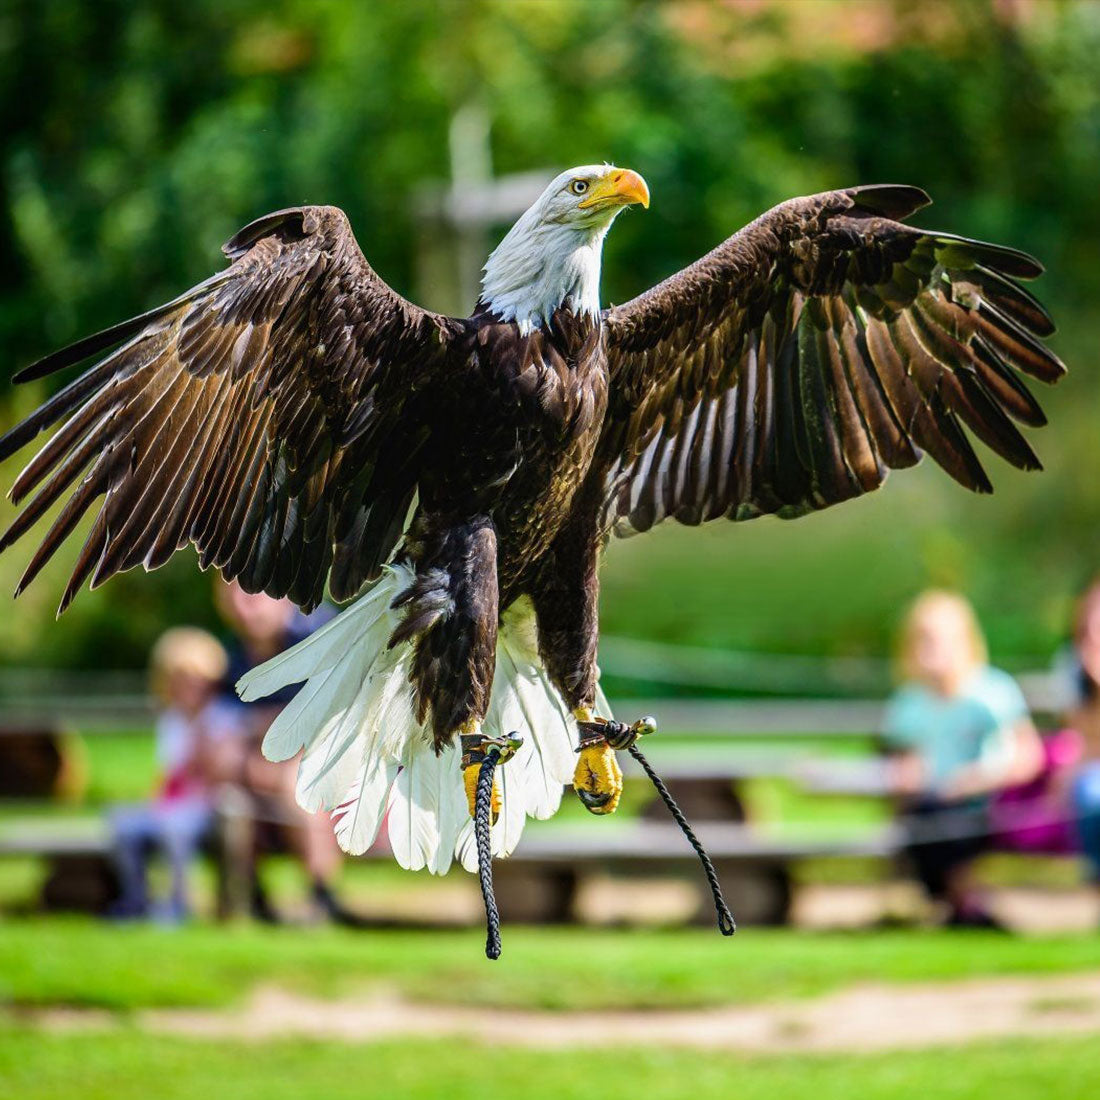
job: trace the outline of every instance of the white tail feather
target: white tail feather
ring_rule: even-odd
[[[271,760],[287,760],[304,748],[323,745],[328,734],[339,724],[340,718],[353,703],[362,681],[361,661],[354,649],[350,649],[333,667],[313,675],[279,715],[265,735],[263,750]]]
[[[395,762],[387,762],[376,756],[361,765],[359,776],[348,792],[348,801],[338,807],[333,815],[334,831],[340,847],[350,854],[361,855],[374,844],[387,804],[387,794],[398,773],[399,765]]]
[[[559,808],[563,786],[570,781],[575,764],[572,720],[564,703],[549,682],[541,666],[533,633],[529,638],[527,627],[534,624],[533,613],[526,601],[521,601],[506,613],[499,636],[494,686],[486,726],[502,733],[519,732],[526,741],[516,756],[512,767],[524,773],[525,811],[531,816],[542,819],[552,816]]]
[[[329,723],[303,756],[296,792],[299,803],[310,812],[325,809],[347,800],[353,784],[361,784],[360,765],[374,758],[396,761],[405,749],[392,732],[419,728],[412,715],[411,697],[407,687],[409,650],[385,649],[385,641],[373,658],[364,659],[365,645],[375,640],[373,629],[362,650],[355,646],[350,652],[359,666],[359,689],[351,706],[335,711]]]
[[[471,872],[478,866],[456,743],[435,754],[430,734],[416,718],[410,677],[411,642],[387,649],[388,640],[402,615],[391,606],[414,578],[409,568],[389,567],[366,595],[309,638],[242,678],[238,686],[243,698],[252,699],[305,680],[305,685],[267,731],[263,751],[272,760],[285,760],[302,751],[296,794],[300,804],[310,811],[333,810],[334,830],[343,849],[359,855],[373,844],[384,815],[389,812],[388,836],[395,858],[404,867],[445,873],[455,856]],[[499,632],[494,684],[484,728],[488,736],[516,733],[524,739],[515,757],[497,770],[503,808],[490,834],[493,855],[506,856],[516,848],[527,816],[546,818],[555,813],[574,769],[575,726],[567,707],[550,682],[539,658],[533,608],[525,598],[507,610]],[[610,714],[600,692],[601,713]]]
[[[255,701],[288,686],[303,682],[326,668],[330,668],[358,637],[362,631],[362,621],[374,619],[367,614],[385,599],[385,585],[379,584],[361,599],[297,644],[245,674],[237,684],[238,693],[244,701]]]
[[[331,806],[347,793],[359,774],[362,761],[380,755],[375,750],[379,729],[365,726],[369,700],[369,672],[353,702],[343,713],[337,712],[329,722],[330,729],[323,730],[312,751],[304,755],[299,771],[295,795],[300,805],[312,812]],[[355,751],[360,738],[365,738],[364,744]]]
[[[457,745],[451,744],[438,756],[430,744],[409,740],[402,768],[390,792],[388,818],[388,835],[393,856],[401,866],[411,870],[427,868],[433,873],[442,874],[448,870],[452,861],[455,839],[468,816]]]

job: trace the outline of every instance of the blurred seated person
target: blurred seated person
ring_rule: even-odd
[[[236,779],[247,791],[273,806],[278,817],[289,826],[291,843],[309,875],[312,900],[322,916],[336,923],[357,926],[363,920],[343,906],[333,892],[333,884],[342,866],[342,858],[328,813],[308,813],[296,804],[295,787],[299,757],[283,762],[270,762],[262,755],[262,739],[272,721],[294,696],[296,688],[287,689],[247,705],[236,696],[235,684],[245,673],[305,638],[333,614],[325,607],[307,617],[289,600],[244,592],[238,583],[217,579],[215,592],[218,609],[236,637],[229,647],[229,662],[222,689],[224,700],[236,707],[248,730]],[[257,877],[253,885],[253,914],[263,920],[278,920]]]
[[[122,894],[111,911],[113,916],[135,918],[150,915],[146,868],[151,854],[159,849],[171,866],[171,897],[154,911],[155,916],[180,922],[189,915],[187,872],[214,820],[214,789],[221,759],[233,755],[241,729],[239,715],[219,698],[228,662],[226,653],[216,638],[199,629],[184,627],[168,630],[155,644],[151,658],[151,687],[160,707],[155,728],[156,756],[162,775],[156,797],[148,804],[119,808],[111,814],[115,856]]]
[[[1076,823],[1079,844],[1089,866],[1090,878],[1100,886],[1100,580],[1095,580],[1080,598],[1075,618],[1073,644],[1068,660],[1060,662],[1066,679],[1066,724],[1080,735],[1083,749],[1081,762],[1070,777],[1068,790],[1071,812]]]
[[[884,732],[887,749],[892,753],[891,782],[910,832],[908,851],[919,879],[931,898],[948,904],[947,924],[964,927],[997,927],[985,906],[973,878],[973,862],[989,842],[988,808],[991,797],[1003,789],[1032,780],[1042,766],[1042,748],[1019,687],[1010,675],[988,666],[985,640],[970,604],[960,596],[946,591],[927,591],[914,602],[904,622],[898,654],[902,683],[888,704]]]

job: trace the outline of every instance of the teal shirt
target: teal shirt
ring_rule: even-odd
[[[916,752],[924,764],[930,788],[935,789],[947,782],[963,767],[981,761],[995,767],[1009,762],[1014,748],[1012,734],[1013,726],[1028,713],[1022,692],[1012,676],[995,668],[983,667],[974,673],[958,695],[945,698],[920,683],[907,684],[896,692],[887,706],[884,735],[891,748]]]

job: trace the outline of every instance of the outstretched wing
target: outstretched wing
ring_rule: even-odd
[[[1017,371],[1053,383],[1065,369],[1040,340],[1054,331],[1044,307],[1012,280],[1040,275],[1039,263],[1018,251],[906,226],[897,222],[930,201],[922,190],[875,185],[791,200],[771,210],[691,266],[636,299],[605,313],[605,338],[611,376],[611,406],[599,454],[607,489],[605,521],[622,535],[645,530],[669,516],[691,525],[722,516],[739,520],[766,514],[794,517],[876,489],[891,469],[911,466],[926,451],[965,487],[984,493],[992,488],[962,425],[1017,468],[1039,468],[1038,460],[1014,423],[1039,426],[1046,420]]]
[[[313,606],[321,599],[329,569],[334,596],[352,596],[393,550],[415,490],[418,452],[427,429],[417,415],[417,398],[432,381],[462,323],[422,311],[393,292],[369,267],[342,212],[329,206],[280,210],[248,225],[224,247],[231,266],[158,309],[74,344],[21,371],[16,380],[37,378],[119,346],[0,439],[1,460],[59,421],[65,422],[19,475],[10,494],[17,503],[35,493],[0,540],[4,550],[76,484],[21,579],[19,592],[30,582],[94,503],[103,498],[60,604],[63,611],[88,576],[93,586],[132,566],[158,567],[190,540],[197,546],[203,568],[213,564],[247,588]]]

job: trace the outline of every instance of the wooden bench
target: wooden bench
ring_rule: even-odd
[[[47,869],[40,892],[40,901],[45,909],[102,913],[117,896],[118,886],[111,854],[110,834],[106,820],[101,817],[33,817],[0,821],[0,856],[32,856],[46,861]]]
[[[810,793],[879,796],[884,791],[866,760],[827,759],[798,746],[797,741],[874,736],[881,728],[882,701],[863,698],[768,698],[762,699],[713,699],[619,700],[614,711],[622,717],[656,713],[663,732],[642,745],[710,849],[739,920],[782,921],[789,907],[792,869],[800,860],[821,856],[891,856],[901,848],[900,832],[890,826],[853,839],[831,840],[818,834],[784,834],[782,840],[747,825],[743,783],[762,777],[783,776]],[[626,876],[670,875],[700,884],[700,919],[710,920],[710,905],[697,859],[656,798],[638,821],[591,822],[584,825],[530,824],[517,853],[495,869],[502,906],[510,919],[563,920],[572,918],[577,890],[587,876],[606,872]],[[52,671],[36,677],[18,669],[3,686],[0,728],[18,732],[75,725],[84,730],[125,728],[145,734],[152,718],[142,676],[90,673],[60,682]],[[110,841],[104,820],[36,817],[0,822],[0,854],[34,855],[50,861],[46,893],[51,904],[65,905],[102,896],[92,888],[110,872]],[[223,826],[219,858],[225,880],[239,888],[246,841],[229,812]],[[1022,679],[1032,706],[1048,710],[1043,678]],[[709,652],[684,654],[684,675],[696,673],[699,660],[720,661],[726,658]],[[787,672],[798,668],[797,689],[813,688],[810,665],[787,662]],[[630,781],[646,782],[638,766],[623,754],[624,769]],[[710,686],[729,687],[729,669],[723,665]],[[738,741],[768,737],[768,747],[749,748]],[[669,652],[650,653],[660,668],[668,667]],[[691,732],[694,741],[686,744],[671,731]],[[759,687],[760,668],[745,682]],[[390,858],[380,847],[366,858]]]
[[[644,750],[708,846],[738,918],[746,923],[779,923],[786,919],[791,902],[791,866],[800,859],[832,851],[842,854],[882,851],[883,841],[877,837],[838,845],[809,836],[780,842],[766,838],[748,825],[741,783],[761,777],[796,774],[806,750],[791,746],[746,747],[731,743],[684,743],[675,737],[654,737]],[[698,860],[636,762],[626,754],[620,754],[626,779],[642,788],[650,802],[638,821],[595,821],[577,826],[530,824],[518,851],[495,870],[502,907],[511,919],[545,922],[573,919],[578,892],[589,876],[607,873],[628,877],[674,877],[698,884],[700,892],[699,920],[710,920],[710,902]],[[0,855],[32,855],[48,862],[42,900],[47,907],[102,912],[116,894],[109,829],[105,819],[94,815],[58,816],[36,815],[0,821]],[[211,849],[219,869],[219,911],[229,913],[248,908],[254,829],[245,826],[256,811],[244,794],[224,799]],[[375,846],[366,859],[389,858],[384,846]]]
[[[636,878],[672,877],[697,884],[699,902],[693,919],[701,924],[714,922],[713,903],[697,856],[675,824],[642,820],[627,823],[528,827],[513,857],[494,865],[494,880],[502,912],[510,920],[547,922],[573,919],[577,894],[587,876],[605,874]],[[776,925],[788,922],[793,892],[792,871],[797,862],[814,857],[888,857],[900,849],[901,837],[892,825],[857,836],[823,836],[819,834],[772,834],[746,824],[699,823],[694,829],[711,857],[729,905],[739,923]]]
[[[628,877],[674,877],[699,884],[698,921],[713,920],[711,902],[697,857],[675,824],[637,820],[629,822],[594,822],[581,825],[529,824],[515,854],[493,866],[501,909],[509,920],[545,923],[574,919],[577,893],[588,876],[606,874]],[[695,829],[712,858],[737,919],[746,924],[778,924],[787,920],[791,899],[791,867],[801,859],[830,856],[887,856],[898,849],[899,840],[892,827],[856,837],[830,837],[818,835],[768,835],[746,824],[701,823]],[[42,900],[49,908],[100,912],[111,899],[111,847],[107,821],[101,817],[46,818],[35,816],[0,821],[0,856],[36,856],[50,862]],[[383,844],[378,844],[362,858],[372,861],[392,858]]]
[[[56,816],[42,813],[0,818],[0,856],[28,856],[43,859],[48,867],[41,891],[40,903],[47,909],[103,914],[119,894],[110,822],[103,813]],[[236,787],[223,789],[215,814],[214,825],[203,844],[204,852],[213,859],[217,870],[217,907],[220,918],[248,911],[254,881],[256,822],[265,827],[280,825],[271,818],[257,815],[253,799]]]

